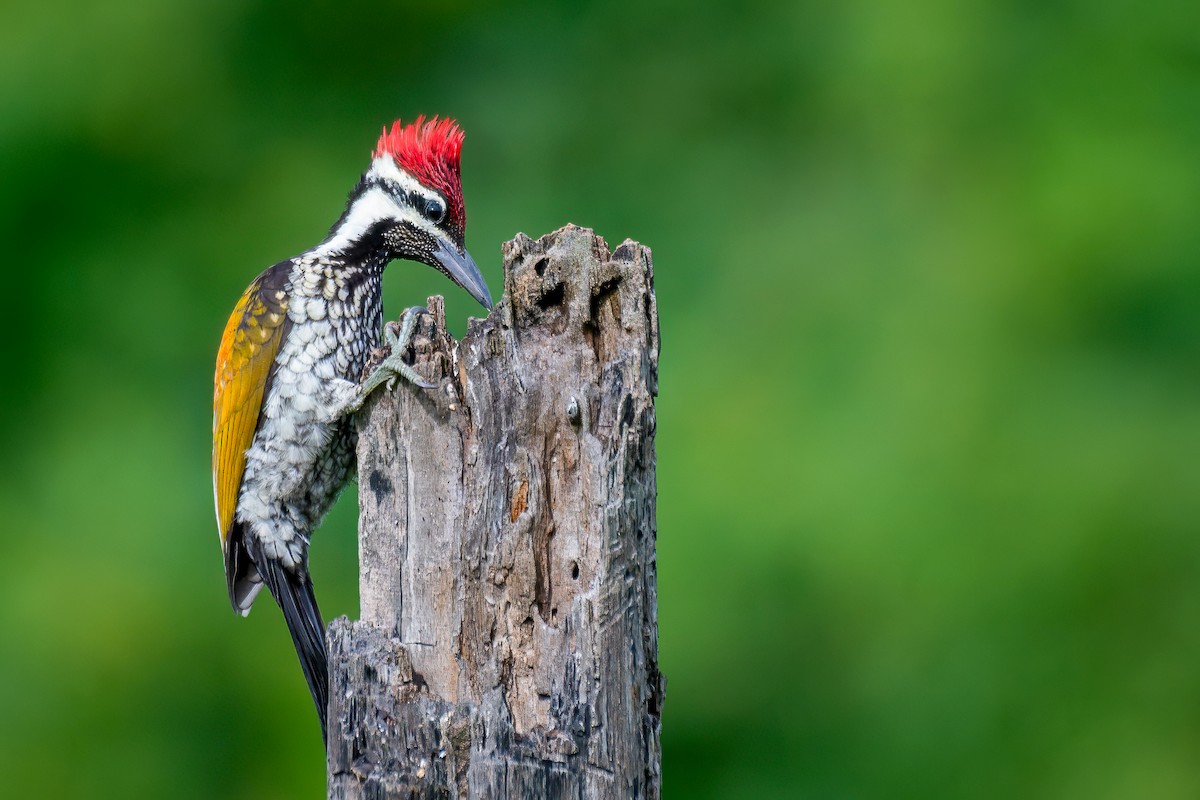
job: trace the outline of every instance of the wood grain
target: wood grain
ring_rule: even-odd
[[[650,251],[629,240],[613,250],[590,230],[569,226],[535,241],[521,234],[504,246],[504,296],[486,320],[472,320],[461,343],[447,336],[442,298],[431,298],[414,344],[416,370],[439,385],[428,392],[404,385],[379,396],[362,414],[359,447],[361,621],[336,620],[330,628],[331,684],[329,763],[329,798],[658,798],[660,794],[660,726],[665,683],[657,665],[655,422],[659,336]]]

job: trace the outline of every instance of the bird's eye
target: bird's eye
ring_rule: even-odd
[[[445,216],[446,212],[446,208],[444,202],[438,198],[428,198],[424,200],[424,214],[428,219],[436,224],[441,223]]]

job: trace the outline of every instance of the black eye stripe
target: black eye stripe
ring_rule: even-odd
[[[445,218],[447,211],[447,206],[444,200],[438,195],[427,196],[416,189],[406,190],[393,182],[376,179],[361,184],[355,194],[361,194],[370,189],[379,188],[399,203],[403,205],[407,205],[429,220],[436,224],[440,224]]]
[[[368,186],[371,188],[378,188],[398,203],[403,205],[408,203],[408,194],[401,188],[392,181],[380,180],[377,179]]]

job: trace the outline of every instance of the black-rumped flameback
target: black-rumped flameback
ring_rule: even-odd
[[[364,381],[358,382],[371,352],[380,342],[382,323],[381,279],[385,266],[394,259],[410,259],[437,268],[489,309],[492,304],[486,283],[464,247],[465,214],[460,177],[461,131],[453,120],[419,119],[410,126],[397,122],[380,137],[370,165],[349,196],[344,212],[320,244],[261,273],[250,285],[236,305],[223,334],[216,363],[212,459],[216,512],[230,600],[235,610],[245,616],[264,584],[279,604],[291,634],[325,734],[328,693],[328,671],[324,627],[307,567],[310,536],[354,473],[356,444],[355,412],[374,388],[396,376],[427,387],[402,358],[412,332],[416,312],[408,311],[397,335],[389,326],[390,357]]]

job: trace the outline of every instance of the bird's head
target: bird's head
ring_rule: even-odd
[[[385,127],[373,153],[371,166],[352,192],[345,212],[330,234],[325,246],[344,249],[366,239],[381,241],[388,258],[418,261],[441,271],[487,308],[492,308],[490,293],[478,268],[464,247],[465,211],[461,185],[460,156],[464,134],[454,120],[418,117],[412,124],[394,122],[390,130]]]

